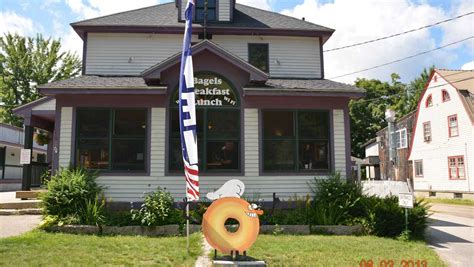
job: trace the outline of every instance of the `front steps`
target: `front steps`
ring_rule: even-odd
[[[12,215],[35,214],[39,214],[42,212],[39,208],[40,200],[38,200],[39,194],[45,191],[44,189],[34,189],[31,191],[21,191],[5,193],[4,197],[0,201],[0,215]]]

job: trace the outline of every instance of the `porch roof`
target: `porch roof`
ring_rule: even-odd
[[[65,94],[89,93],[106,94],[166,94],[167,86],[148,86],[143,77],[104,76],[83,75],[78,77],[47,84],[38,86],[39,92],[44,95]],[[355,97],[363,97],[365,90],[354,86],[325,79],[273,79],[269,78],[264,85],[254,86],[251,85],[244,87],[244,95],[311,95],[320,96],[325,95]],[[16,109],[23,109],[24,106]],[[33,102],[27,105],[35,103]]]

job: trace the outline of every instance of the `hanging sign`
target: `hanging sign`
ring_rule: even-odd
[[[208,107],[217,106],[236,106],[238,99],[236,95],[235,91],[230,83],[223,76],[213,73],[203,72],[199,72],[194,74],[194,84],[195,98],[196,106],[210,106]],[[179,102],[179,95],[176,93],[173,98],[173,101],[176,106]]]
[[[20,158],[20,164],[30,164],[31,162],[31,149],[21,149]]]

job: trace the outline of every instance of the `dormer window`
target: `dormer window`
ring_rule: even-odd
[[[426,100],[425,107],[429,107],[433,106],[432,95],[429,95]]]
[[[446,90],[442,90],[442,101],[445,102],[449,101],[450,100],[450,96],[448,92]]]
[[[200,0],[196,0],[195,14],[195,21],[198,22],[204,22],[205,10],[205,2],[207,1],[207,21],[209,22],[216,21],[216,13],[217,15],[216,8],[217,10],[216,5],[217,0]]]

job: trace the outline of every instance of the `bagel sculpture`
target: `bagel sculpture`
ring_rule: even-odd
[[[203,217],[202,228],[204,235],[209,244],[219,252],[227,254],[238,254],[247,251],[257,239],[260,225],[258,215],[262,215],[263,211],[257,209],[257,205],[251,204],[240,198],[244,191],[244,184],[238,180],[230,180],[223,185],[219,190],[207,194],[208,198],[214,201],[208,208]],[[229,219],[234,219],[239,222],[239,227],[236,232],[229,232],[225,226],[225,222]]]

